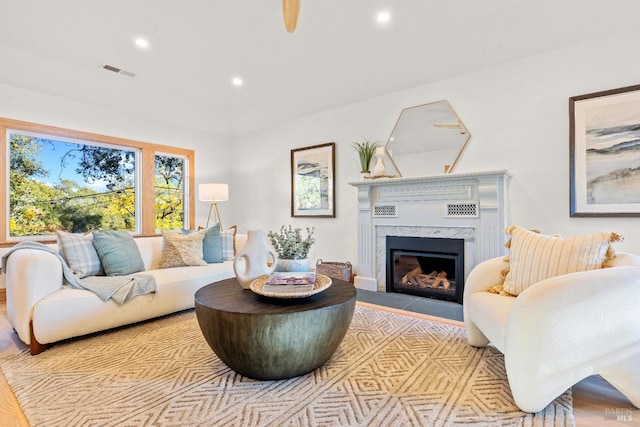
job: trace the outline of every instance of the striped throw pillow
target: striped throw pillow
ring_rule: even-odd
[[[503,284],[503,290],[513,295],[518,295],[531,285],[545,279],[569,273],[599,269],[607,266],[616,255],[610,243],[622,240],[619,234],[611,232],[598,232],[587,235],[564,238],[539,234],[517,226],[513,226],[507,229],[507,234],[511,234],[511,239],[508,245],[510,252],[509,259],[510,265]]]

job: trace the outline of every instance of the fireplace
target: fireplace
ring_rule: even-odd
[[[386,291],[391,292],[408,294],[462,303],[462,299],[464,284],[464,239],[394,236],[386,236]]]
[[[426,258],[451,260],[451,253],[461,253],[453,272],[447,272],[447,280],[451,281],[451,274],[455,277],[455,293],[447,292],[445,297],[458,301],[462,294],[463,280],[478,263],[488,259],[506,254],[504,229],[510,224],[508,194],[509,174],[505,171],[480,172],[419,177],[407,177],[358,181],[350,184],[358,189],[358,228],[357,233],[358,253],[355,284],[359,289],[381,292],[397,291],[390,289],[387,262],[387,236],[464,240],[464,250],[437,249],[395,248],[409,253],[399,255],[401,261],[413,261],[414,269],[421,265],[418,259],[425,258],[423,252],[427,252]],[[428,275],[439,267],[422,273]],[[440,281],[434,291],[440,292]],[[435,256],[429,255],[438,252],[446,254]],[[410,252],[418,252],[418,257]]]

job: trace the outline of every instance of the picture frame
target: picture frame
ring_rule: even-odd
[[[569,98],[570,134],[570,217],[640,217],[640,85],[633,85]]]
[[[291,217],[320,217],[335,218],[335,142],[291,149]]]

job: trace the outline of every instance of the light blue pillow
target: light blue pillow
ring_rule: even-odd
[[[93,244],[96,249],[105,273],[109,276],[119,276],[144,271],[145,267],[139,249],[132,236],[127,232],[123,230],[118,231],[107,230],[103,231],[93,231]]]
[[[222,248],[222,237],[220,231],[220,225],[217,223],[210,227],[207,228],[203,242],[203,259],[208,263],[223,263]]]
[[[203,242],[203,258],[206,263],[223,263],[223,241],[219,223],[217,223],[206,229],[205,236]],[[181,234],[188,235],[196,232],[191,230],[182,229]],[[203,229],[203,226],[198,229]]]

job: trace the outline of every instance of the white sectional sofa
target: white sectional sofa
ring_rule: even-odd
[[[135,238],[145,265],[145,273],[155,277],[157,288],[156,293],[135,297],[121,305],[111,300],[104,301],[91,291],[63,286],[63,269],[59,258],[53,254],[42,250],[22,249],[14,252],[7,258],[6,285],[7,309],[8,319],[21,340],[30,347],[31,354],[37,354],[46,349],[47,345],[59,341],[141,321],[194,307],[194,294],[201,287],[213,282],[234,277],[233,260],[201,266],[189,266],[158,269],[162,253],[162,236]],[[246,234],[236,234],[235,247],[240,250],[246,241]]]

